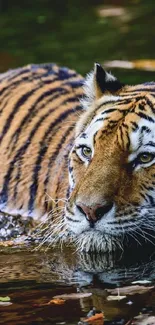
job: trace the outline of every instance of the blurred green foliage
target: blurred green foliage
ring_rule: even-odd
[[[154,59],[154,29],[155,7],[154,0],[116,0],[105,1],[97,0],[58,0],[54,1],[50,0],[0,0],[0,72],[10,68],[20,66],[30,63],[53,62],[72,68],[83,74],[89,71],[93,67],[93,63],[97,61],[102,63],[107,60],[115,60]],[[154,80],[154,73],[145,72],[123,71],[117,70],[117,76],[122,77],[125,82],[136,82],[146,80]],[[99,16],[99,9],[110,4],[112,6],[116,5],[125,7],[126,14],[121,16]]]

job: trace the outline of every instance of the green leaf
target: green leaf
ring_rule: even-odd
[[[9,302],[11,300],[9,296],[5,296],[7,297],[0,297],[0,302]]]

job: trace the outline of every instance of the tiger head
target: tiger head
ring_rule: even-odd
[[[155,134],[155,83],[152,82],[134,86],[129,86],[121,84],[115,77],[108,73],[97,63],[93,72],[88,75],[84,86],[85,96],[82,101],[84,111],[79,120],[76,126],[76,132],[74,144],[69,157],[69,172],[70,196],[66,206],[65,219],[67,227],[76,241],[79,248],[86,251],[93,250],[111,250],[122,245],[123,240],[129,236],[139,243],[142,237],[148,241],[153,241],[152,231],[155,225]]]

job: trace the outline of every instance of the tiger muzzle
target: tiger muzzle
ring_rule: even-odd
[[[78,203],[76,206],[79,211],[83,214],[90,223],[91,227],[93,227],[96,221],[97,222],[99,220],[112,209],[114,203],[110,202],[103,205],[100,205],[88,206],[81,203]]]

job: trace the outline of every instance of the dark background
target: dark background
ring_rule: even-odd
[[[55,62],[60,65],[72,68],[84,75],[91,70],[95,61],[102,63],[108,60],[127,60],[154,59],[155,55],[154,27],[155,23],[155,0],[149,0],[73,0],[0,0],[0,72],[27,64],[32,63]],[[155,79],[154,76],[155,72],[149,72],[117,69],[114,73],[125,82],[133,83]],[[110,14],[104,11],[110,8]]]

